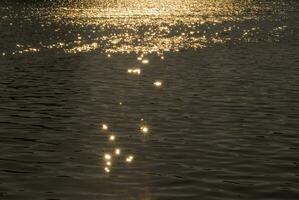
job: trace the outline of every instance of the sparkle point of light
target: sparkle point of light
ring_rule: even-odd
[[[102,129],[104,130],[108,130],[108,125],[106,124],[102,124]]]
[[[109,173],[110,171],[111,170],[107,167],[104,168],[104,169],[106,173]]]
[[[155,81],[154,84],[156,87],[161,87],[162,86],[162,82],[160,81]]]
[[[131,155],[126,158],[126,162],[131,163],[133,161],[134,157]]]
[[[115,153],[116,155],[120,155],[120,149],[118,147],[116,150],[115,148]]]
[[[111,161],[107,161],[106,164],[107,166],[111,166]]]
[[[141,126],[140,129],[142,133],[148,133],[149,129],[147,126]]]
[[[115,140],[115,136],[114,135],[110,135],[109,138],[110,141],[114,141]]]
[[[135,74],[140,75],[141,73],[141,69],[137,68],[131,68],[133,69],[129,69],[126,71],[130,74]]]
[[[104,160],[111,160],[112,156],[109,154],[105,154],[104,158],[106,159]]]
[[[143,65],[144,64],[148,64],[149,62],[149,60],[145,59],[146,60],[142,60]]]
[[[112,56],[109,54],[106,56],[109,58]]]

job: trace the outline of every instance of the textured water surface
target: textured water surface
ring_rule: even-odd
[[[281,1],[187,0],[178,2],[170,0],[150,1],[119,0],[119,1],[48,2],[18,1],[0,3],[0,194],[2,200],[71,200],[128,199],[145,200],[174,199],[299,199],[299,122],[299,44],[298,37],[299,3],[295,1]]]

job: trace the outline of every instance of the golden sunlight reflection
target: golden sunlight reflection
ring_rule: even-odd
[[[148,133],[149,131],[149,127],[144,125],[140,127],[140,131],[143,133]]]
[[[104,153],[103,156],[103,166],[104,170],[106,173],[110,173],[112,171],[111,168],[113,163],[117,165],[123,162],[130,163],[132,163],[134,156],[131,154],[130,154],[126,156],[122,156],[123,152],[124,152],[123,148],[120,146],[116,146],[116,143],[112,143],[109,142],[106,144],[110,146],[108,152]],[[147,133],[149,129],[146,125],[142,125],[141,127],[140,125],[140,130],[145,133]],[[108,137],[108,141],[115,141],[116,139],[116,135],[114,134],[110,134]],[[101,124],[101,129],[105,129],[106,130],[108,129],[108,125],[106,124]],[[117,145],[119,145],[119,142],[121,141],[117,141]]]
[[[67,53],[78,53],[94,51],[99,51],[106,54],[108,58],[117,53],[135,53],[140,56],[137,59],[146,65],[149,61],[142,57],[154,53],[160,56],[165,52],[175,52],[188,49],[196,49],[205,47],[211,44],[225,43],[232,39],[232,35],[227,34],[238,31],[239,27],[230,25],[230,22],[238,23],[246,20],[255,20],[258,14],[266,8],[259,6],[253,0],[237,2],[233,0],[183,0],[179,1],[169,0],[161,0],[157,1],[145,0],[119,0],[115,1],[107,0],[97,1],[81,0],[79,4],[74,2],[69,6],[65,8],[63,4],[55,6],[51,9],[44,8],[32,9],[28,18],[35,18],[45,22],[41,26],[42,31],[54,31],[52,40],[39,41],[35,46],[32,44],[20,44],[12,54],[25,53],[36,53],[44,49],[61,49]],[[246,41],[252,39],[249,37],[260,31],[257,29],[250,29],[248,33],[245,29],[244,35],[236,38],[237,40],[242,39]],[[62,35],[55,35],[63,30],[67,31]],[[74,30],[82,30],[79,34]],[[72,26],[72,30],[67,29]]]
[[[131,163],[133,161],[134,157],[134,156],[131,155],[126,158],[126,162]]]
[[[111,160],[112,156],[110,154],[106,153],[104,156],[104,159],[107,160]]]
[[[110,141],[114,141],[116,137],[114,136],[116,135],[110,135],[109,138]]]
[[[107,166],[111,166],[111,161],[107,161],[106,164]]]
[[[105,167],[104,169],[106,173],[109,173],[110,171],[109,167]]]
[[[115,153],[116,155],[120,155],[120,151],[121,152],[119,148],[117,148],[116,150],[115,148]]]
[[[136,55],[137,62],[143,66],[149,64],[153,53],[160,60],[164,60],[167,52],[177,52],[183,50],[202,48],[212,44],[224,43],[230,41],[232,36],[228,34],[240,29],[238,26],[232,26],[230,22],[236,24],[240,21],[255,19],[256,15],[240,15],[247,12],[246,7],[239,6],[232,0],[184,0],[180,1],[168,0],[151,1],[149,0],[122,0],[112,1],[104,0],[92,6],[77,8],[58,7],[50,11],[46,10],[36,14],[41,18],[48,20],[50,23],[59,25],[61,29],[70,26],[81,31],[77,34],[71,30],[67,31],[64,36],[51,43],[44,44],[40,47],[34,47],[30,45],[17,45],[18,51],[26,52],[27,51],[38,52],[41,48],[52,49],[61,49],[67,53],[97,52],[104,53],[105,57],[110,58],[117,54],[132,53]],[[128,163],[132,163],[134,159],[133,152],[128,152],[121,144],[121,137],[116,140],[117,132],[110,133],[107,124],[104,123],[99,126],[105,133],[109,133],[107,137],[108,153],[104,153],[103,166],[106,173],[110,172],[113,162],[113,166],[123,162]],[[147,137],[148,133],[152,132],[152,128],[141,118],[137,128],[133,134],[139,134],[143,137]],[[126,69],[128,74],[133,75],[141,75],[143,72],[141,68],[135,67]],[[153,87],[161,88],[164,84],[161,79],[145,83]],[[249,39],[248,35],[253,34],[257,29],[243,30],[242,37]],[[124,104],[116,100],[113,105],[115,106]],[[43,23],[43,29],[49,28],[51,26]],[[251,1],[246,1],[247,8]],[[282,31],[283,28],[272,31]],[[241,38],[237,38],[237,42]]]
[[[142,61],[143,64],[148,64],[149,62],[149,60],[145,59],[143,60]]]
[[[139,75],[141,74],[141,69],[137,68],[131,68],[133,69],[129,69],[126,71],[130,74],[134,74]]]
[[[227,38],[223,35],[217,34],[232,29],[224,26],[219,30],[213,28],[219,24],[223,24],[230,21],[241,21],[254,19],[261,8],[255,5],[253,1],[247,1],[243,7],[241,3],[236,3],[232,0],[184,0],[180,1],[168,0],[151,1],[147,0],[120,0],[116,1],[106,0],[101,1],[88,1],[91,5],[85,6],[76,5],[67,7],[58,6],[50,10],[44,9],[38,9],[33,11],[32,16],[48,21],[40,26],[46,30],[55,24],[60,27],[55,28],[55,32],[60,32],[70,26],[85,30],[79,34],[72,30],[67,31],[64,35],[59,37],[55,43],[40,41],[41,46],[21,45],[19,51],[24,52],[37,52],[44,48],[49,49],[61,49],[68,53],[77,53],[93,51],[100,51],[105,53],[109,59],[115,53],[136,53],[140,55],[137,59],[146,64],[149,60],[143,59],[143,55],[154,53],[161,55],[165,52],[201,48],[206,46],[210,43],[214,43],[225,42]],[[249,6],[252,12],[249,16],[245,14]],[[204,31],[209,29],[209,33]]]
[[[102,124],[102,130],[108,130],[108,125],[106,124]]]
[[[157,87],[161,87],[162,85],[162,81],[155,81],[153,84]]]

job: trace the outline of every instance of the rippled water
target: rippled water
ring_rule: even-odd
[[[0,3],[0,193],[0,200],[34,199],[61,200],[135,199],[141,200],[174,199],[299,199],[299,134],[299,39],[299,2],[294,0],[286,1],[184,0],[180,1],[166,0],[155,1],[143,0],[109,0],[103,1],[50,2],[10,1]]]

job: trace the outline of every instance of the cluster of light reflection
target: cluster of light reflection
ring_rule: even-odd
[[[98,1],[90,0],[82,0],[77,4],[64,4],[58,1],[51,9],[41,7],[26,10],[26,20],[31,21],[38,18],[42,22],[40,25],[41,31],[53,31],[53,40],[49,40],[39,41],[39,44],[21,44],[10,54],[36,53],[45,49],[61,49],[67,53],[79,53],[93,51],[102,51],[106,53],[108,58],[114,53],[130,53],[145,54],[156,53],[160,55],[168,51],[178,51],[186,49],[201,48],[211,44],[224,43],[232,40],[233,36],[236,40],[251,41],[255,41],[254,35],[261,33],[257,26],[246,29],[236,26],[237,23],[248,20],[256,20],[263,11],[267,11],[267,7],[260,6],[253,0],[244,1],[224,0],[183,0],[179,1],[169,0],[161,0],[157,1],[145,0],[119,0],[115,1],[107,0]],[[271,28],[273,36],[284,30],[283,26]],[[11,15],[2,16],[3,21],[9,20]],[[8,55],[8,52],[2,52],[3,56]],[[75,30],[83,30],[79,33]],[[232,26],[230,22],[235,22]],[[9,26],[14,26],[11,22]],[[148,61],[144,60],[142,62],[146,63]],[[64,35],[58,34],[64,32]]]
[[[103,123],[99,125],[101,126],[100,127],[103,132],[108,135],[108,139],[110,142],[109,144],[113,146],[114,150],[112,152],[108,152],[104,154],[104,162],[105,160],[104,170],[106,173],[110,173],[113,166],[113,160],[118,160],[124,157],[123,161],[127,163],[132,163],[134,159],[134,157],[132,154],[126,155],[121,156],[121,152],[122,152],[120,147],[115,147],[116,138],[116,134],[114,131],[113,134],[109,128],[108,124],[104,123]],[[143,118],[140,119],[139,127],[139,131],[143,136],[147,136],[150,131],[150,128]],[[128,68],[127,73],[134,75],[140,75],[141,73],[141,68]],[[142,64],[148,64],[149,60],[144,58],[144,54],[140,54],[137,58]],[[152,84],[156,87],[161,87],[163,82],[161,80],[157,80]],[[123,102],[118,102],[119,106],[123,104]],[[163,58],[164,60],[164,55]]]
[[[133,161],[134,157],[134,156],[131,155],[126,158],[126,162],[131,163]]]
[[[120,160],[129,164],[133,162],[134,158],[134,155],[130,154],[124,154],[123,151],[120,146],[117,146],[116,141],[116,133],[111,134],[113,133],[109,130],[108,126],[109,128],[108,124],[104,123],[103,123],[99,125],[101,129],[104,134],[108,135],[108,140],[113,143],[110,143],[111,146],[112,144],[113,149],[112,151],[104,153],[103,158],[105,164],[104,165],[104,170],[106,173],[110,173],[113,167],[113,165],[114,161],[119,160]],[[139,128],[139,132],[143,134],[148,134],[150,130],[149,126],[148,125],[144,120],[143,118],[140,119]],[[138,132],[137,130],[136,133]]]
[[[132,163],[134,159],[134,156],[131,154],[126,155],[122,156],[120,155],[123,154],[121,148],[119,147],[115,147],[115,145],[112,146],[114,146],[113,149],[115,149],[111,152],[108,152],[104,153],[103,158],[105,164],[104,165],[104,170],[106,173],[110,173],[113,166],[114,161],[118,160],[122,160],[124,162],[128,163]],[[105,134],[109,134],[110,132],[108,129],[108,125],[106,124],[101,124],[100,126],[102,130]],[[140,128],[141,132],[146,133],[149,131],[148,127],[144,125],[140,125]],[[109,141],[114,142],[115,142],[116,135],[110,135],[109,137]]]
[[[141,69],[137,68],[131,68],[133,69],[129,69],[126,71],[130,74],[134,74],[139,75],[141,74]]]

